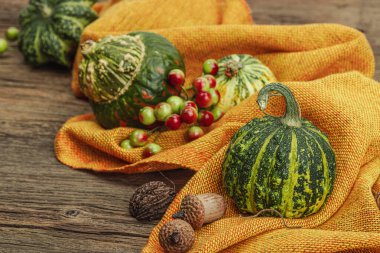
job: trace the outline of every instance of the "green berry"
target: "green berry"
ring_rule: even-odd
[[[199,138],[203,136],[204,134],[204,133],[203,129],[198,126],[193,126],[189,128],[187,132],[188,139],[191,141]]]
[[[154,113],[154,109],[150,107],[147,106],[140,109],[139,114],[139,120],[141,124],[148,126],[154,124],[156,120]]]
[[[214,117],[214,121],[217,121],[222,117],[223,113],[221,109],[217,107],[215,107],[211,110],[211,114],[212,113]]]
[[[184,101],[181,97],[177,96],[172,96],[168,98],[166,102],[171,106],[173,113],[178,114],[180,114],[180,109],[184,107]]]
[[[128,150],[133,149],[133,145],[132,147],[131,143],[129,139],[125,139],[127,140],[123,140],[120,144],[121,148],[126,149],[124,150]]]
[[[164,122],[168,116],[169,117],[172,113],[172,108],[170,104],[165,102],[160,102],[162,103],[157,104],[155,108],[155,116],[158,121],[160,121]]]
[[[212,100],[212,104],[214,105],[218,104],[218,103],[220,99],[220,95],[219,91],[218,91],[214,89],[210,89],[209,92],[211,94]]]
[[[16,41],[18,39],[19,33],[19,29],[15,27],[9,27],[6,32],[5,34],[7,39],[7,40],[12,41]]]
[[[206,78],[202,77],[200,77],[196,78],[193,82],[193,86],[196,90],[198,92],[204,91],[208,91],[210,88],[210,84],[208,80]]]
[[[7,51],[8,45],[6,40],[1,38],[0,39],[0,54],[1,54]]]
[[[130,144],[134,147],[141,147],[146,145],[148,141],[149,136],[147,132],[143,130],[139,129],[137,129],[132,132],[129,138],[130,140]]]
[[[205,61],[203,65],[203,72],[206,74],[210,74],[215,76],[217,73],[219,68],[218,65],[217,61],[214,59],[209,59]]]
[[[161,146],[155,143],[150,143],[148,144],[144,147],[143,154],[144,157],[149,157],[154,155],[158,153],[162,150]]]

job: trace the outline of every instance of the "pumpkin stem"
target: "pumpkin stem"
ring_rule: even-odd
[[[226,67],[225,71],[225,75],[230,78],[234,77],[239,71],[243,67],[242,63],[235,60],[231,60],[227,62],[225,66]]]
[[[35,3],[35,4],[39,10],[41,14],[42,17],[46,19],[51,17],[53,13],[53,9],[46,3],[45,4],[43,3]]]
[[[280,117],[283,124],[290,126],[297,127],[301,127],[302,122],[301,119],[301,112],[298,104],[294,96],[288,87],[280,83],[272,83],[263,87],[259,92],[257,102],[261,111],[265,112],[266,106],[267,108],[268,101],[271,96],[278,95],[276,94],[269,94],[272,92],[277,92],[285,97],[286,105],[286,111],[284,116]]]
[[[90,52],[91,54],[92,49],[93,49],[95,44],[97,43],[92,40],[88,40],[86,41],[80,45],[81,52],[84,57],[86,57]]]

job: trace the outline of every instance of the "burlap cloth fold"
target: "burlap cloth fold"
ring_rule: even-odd
[[[289,85],[300,105],[303,116],[312,122],[327,134],[336,153],[337,163],[337,176],[333,192],[326,205],[320,212],[307,218],[287,220],[290,226],[302,226],[302,229],[285,229],[279,218],[254,218],[240,217],[232,201],[228,198],[228,209],[224,218],[197,231],[193,252],[323,252],[347,251],[352,252],[380,252],[380,212],[372,195],[380,190],[380,84],[370,79],[374,72],[373,54],[367,40],[359,31],[339,25],[323,24],[300,26],[252,26],[246,4],[240,0],[218,1],[124,0],[104,10],[104,5],[96,6],[103,16],[85,30],[81,40],[98,39],[109,34],[122,34],[134,30],[148,29],[163,35],[174,43],[183,56],[186,64],[188,81],[200,75],[200,67],[206,58],[218,58],[233,53],[248,53],[256,56],[272,69],[279,81]],[[59,131],[56,138],[56,153],[59,160],[72,168],[131,173],[165,170],[183,167],[199,171],[178,194],[162,221],[153,230],[144,252],[161,252],[157,237],[158,230],[177,209],[183,195],[210,192],[217,192],[225,196],[221,179],[221,164],[229,141],[235,131],[253,118],[263,116],[256,104],[256,95],[247,100],[227,113],[220,121],[208,128],[206,136],[187,144],[184,139],[184,129],[162,133],[156,141],[165,151],[147,159],[141,159],[141,148],[126,152],[119,147],[120,141],[126,138],[133,129],[129,128],[103,129],[97,124],[92,115],[83,115],[72,118]],[[283,99],[273,99],[269,109],[270,113],[281,113],[284,108]],[[175,24],[177,18],[168,14],[176,12],[178,6],[183,8],[184,15],[188,20],[180,20]],[[74,68],[73,89],[78,96],[77,69]],[[209,7],[209,17],[201,6],[213,2]],[[190,12],[187,2],[191,2],[195,5]],[[79,54],[75,62],[80,61]]]

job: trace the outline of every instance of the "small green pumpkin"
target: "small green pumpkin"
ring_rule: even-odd
[[[66,66],[71,66],[72,58],[83,30],[88,24],[97,18],[97,14],[90,8],[97,0],[30,0],[29,5],[20,12],[20,23],[21,29],[19,45],[21,51],[24,55],[27,62],[33,65],[40,65],[53,62]]]
[[[238,208],[242,212],[256,213],[264,209],[274,209],[281,213],[286,218],[298,218],[310,215],[318,211],[323,205],[333,189],[336,165],[334,152],[326,136],[310,122],[301,118],[299,106],[289,88],[279,83],[265,85],[258,94],[258,104],[261,110],[265,110],[270,96],[281,94],[286,98],[286,114],[282,117],[266,116],[254,119],[236,132],[231,141],[222,167],[224,184],[229,196],[233,198]],[[269,94],[274,91],[277,94]]]
[[[166,39],[158,34],[146,32],[134,32],[126,35],[116,36],[109,36],[98,41],[99,42],[88,41],[81,45],[81,51],[83,55],[83,59],[79,67],[79,79],[81,90],[89,99],[93,110],[99,123],[106,128],[112,128],[120,126],[128,126],[143,127],[138,120],[138,114],[140,109],[145,106],[153,106],[164,101],[173,94],[177,95],[179,91],[174,88],[167,83],[167,76],[171,69],[180,69],[185,72],[184,63],[177,49]]]
[[[217,82],[217,88],[221,95],[221,98],[218,107],[224,112],[237,105],[244,100],[261,89],[266,84],[276,81],[275,77],[269,68],[256,58],[246,54],[234,54],[221,58],[218,62],[219,69],[216,76]]]

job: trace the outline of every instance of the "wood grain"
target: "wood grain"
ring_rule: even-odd
[[[54,66],[33,69],[24,64],[22,56],[13,45],[8,53],[0,57],[0,252],[139,252],[145,243],[150,232],[156,222],[140,223],[128,215],[128,199],[137,186],[151,180],[166,180],[160,174],[134,175],[102,174],[72,170],[60,164],[55,158],[53,144],[55,133],[67,118],[91,111],[86,102],[75,98],[69,89],[70,71]],[[259,24],[296,24],[326,22],[340,23],[358,28],[366,34],[374,50],[377,61],[380,55],[380,40],[377,36],[380,32],[380,3],[376,0],[321,0],[317,2],[313,0],[251,0],[255,22]],[[0,34],[10,25],[17,25],[18,12],[29,1],[25,0],[0,1]],[[179,190],[194,173],[187,170],[175,170],[164,174],[176,183]],[[376,68],[376,79],[380,78],[380,69]]]

